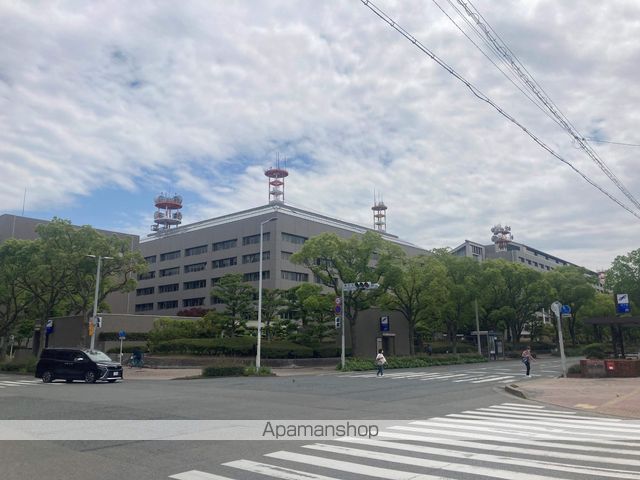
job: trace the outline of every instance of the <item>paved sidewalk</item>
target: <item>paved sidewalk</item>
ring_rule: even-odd
[[[575,409],[595,412],[601,414],[640,419],[640,377],[630,378],[564,378],[523,380],[506,386],[505,388],[508,392],[530,400]]]

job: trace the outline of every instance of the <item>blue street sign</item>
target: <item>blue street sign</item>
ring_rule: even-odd
[[[125,339],[126,337],[126,332],[124,330],[120,330],[118,333],[118,338],[121,339]]]
[[[384,316],[380,317],[380,331],[383,332],[388,332],[389,330],[389,317],[387,316]]]
[[[48,335],[52,333],[54,329],[54,327],[53,320],[49,319],[46,323],[46,334]]]
[[[569,305],[562,305],[561,310],[561,314],[563,315],[567,315],[571,314],[571,309]]]
[[[628,294],[616,294],[616,312],[619,314],[630,313],[630,309],[629,300]]]
[[[335,305],[335,314],[338,314],[338,316],[341,312],[341,305]]]

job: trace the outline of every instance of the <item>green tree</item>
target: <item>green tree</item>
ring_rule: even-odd
[[[341,296],[342,284],[363,281],[379,283],[390,266],[400,255],[401,251],[398,246],[383,240],[381,236],[374,232],[369,231],[361,236],[355,235],[348,239],[344,239],[333,233],[324,233],[307,240],[301,249],[290,258],[295,263],[301,264],[309,269],[327,286],[333,290],[336,296]],[[357,290],[352,292],[345,292],[345,305],[343,305],[345,316],[349,323],[352,349],[357,345],[356,325],[359,313],[371,307],[378,292],[367,290]]]
[[[20,287],[20,279],[22,274],[21,267],[21,258],[23,255],[23,247],[28,243],[23,240],[15,240],[11,239],[0,245],[0,338],[4,337],[12,331],[12,330],[25,316],[31,303],[31,298],[27,291]],[[0,355],[1,356],[5,350],[1,350]]]
[[[640,306],[640,248],[625,255],[617,256],[614,260],[611,267],[606,273],[605,286],[614,293],[627,293],[631,302],[636,306]]]
[[[410,351],[411,356],[415,354],[415,345],[416,327],[419,322],[425,322],[434,317],[433,312],[438,310],[438,306],[446,303],[446,282],[447,272],[446,268],[436,257],[426,256],[410,257],[403,255],[397,263],[392,264],[386,273],[383,282],[385,294],[380,298],[380,307],[399,312],[407,320]]]
[[[589,303],[595,296],[596,292],[594,285],[596,280],[593,276],[589,275],[586,269],[580,267],[568,266],[561,266],[550,272],[546,272],[546,278],[555,291],[558,300],[562,303],[571,307],[571,313],[566,322],[568,330],[573,346],[577,345],[577,332],[579,320],[578,312],[584,305]]]
[[[587,302],[578,310],[577,315],[579,321],[582,321],[586,319],[600,317],[615,317],[615,304],[612,295],[603,293],[596,292],[593,298]],[[593,325],[592,334],[593,340],[596,342],[601,343],[606,339],[601,325]]]
[[[224,313],[228,318],[228,323],[224,330],[226,335],[235,336],[241,331],[245,330],[247,321],[255,316],[256,309],[254,299],[257,292],[254,287],[243,282],[242,274],[228,274],[223,276],[213,288],[212,294],[220,299],[225,305]]]
[[[262,313],[261,320],[264,326],[264,332],[268,341],[270,341],[272,336],[272,322],[276,320],[286,304],[286,302],[282,291],[278,289],[264,289],[262,295]]]
[[[285,310],[289,318],[293,318],[299,321],[301,326],[299,330],[298,340],[302,343],[313,344],[321,342],[335,335],[335,330],[333,321],[334,317],[333,311],[334,307],[333,297],[328,294],[322,293],[322,286],[315,284],[305,283],[287,290],[284,294],[286,301],[286,305]]]

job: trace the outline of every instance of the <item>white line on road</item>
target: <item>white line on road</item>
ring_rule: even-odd
[[[169,478],[180,480],[234,480],[227,477],[224,477],[196,470],[193,470],[169,476]]]
[[[222,464],[225,466],[241,469],[246,471],[284,480],[339,480],[338,478],[305,472],[298,470],[286,468],[274,465],[246,460],[239,460]]]

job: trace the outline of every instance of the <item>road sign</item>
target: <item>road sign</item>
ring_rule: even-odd
[[[118,338],[122,340],[125,340],[126,338],[126,332],[124,330],[120,330],[118,333]]]
[[[53,332],[54,326],[53,320],[49,319],[46,323],[46,334],[50,334]]]
[[[389,316],[383,316],[381,317],[380,318],[380,331],[383,332],[388,332],[389,330]]]
[[[341,305],[335,305],[334,310],[336,315],[337,314],[341,314],[342,308],[341,310]]]
[[[335,316],[335,320],[334,318],[335,324],[335,328],[337,329],[341,327],[341,317],[339,316]]]
[[[96,328],[102,328],[102,317],[97,316],[96,318],[95,316],[95,324]]]
[[[341,305],[342,301],[341,297],[336,297],[335,300],[335,305]]]
[[[630,313],[630,310],[628,294],[616,294],[616,310],[617,314]]]
[[[560,317],[560,313],[562,306],[562,304],[558,301],[552,302],[551,309],[556,316],[559,317]]]

